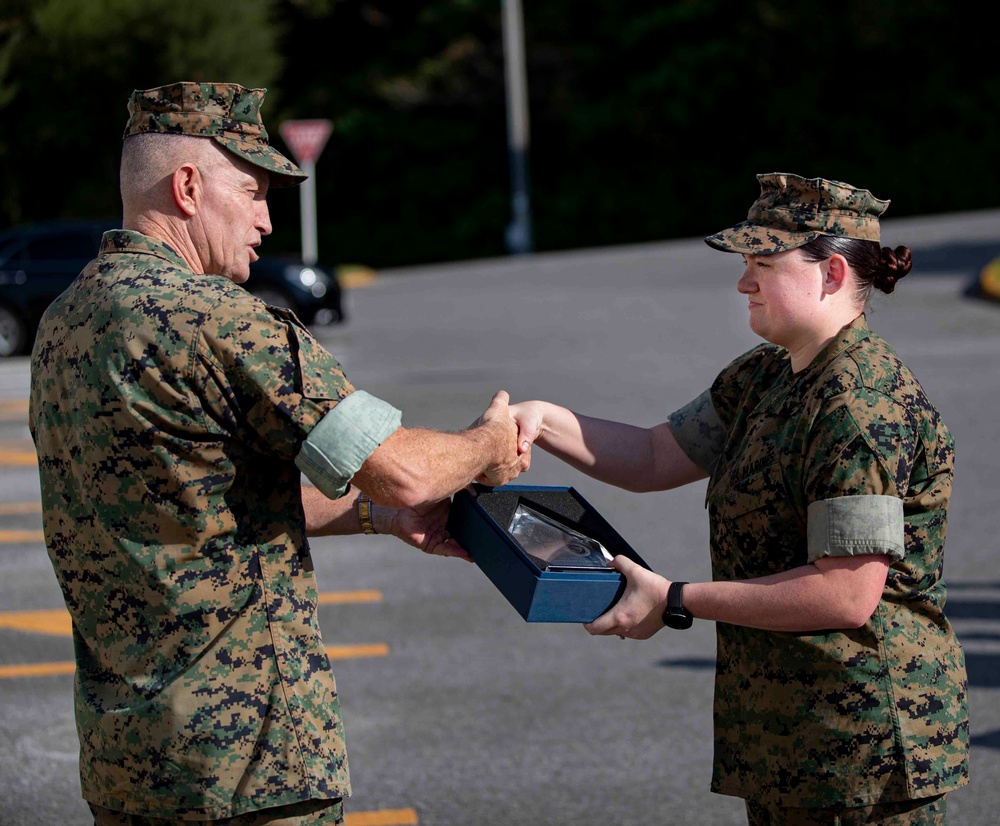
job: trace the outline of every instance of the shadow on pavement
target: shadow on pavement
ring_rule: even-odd
[[[961,293],[966,297],[1000,304],[1000,298],[996,294],[995,289],[984,288],[984,275],[987,271],[987,265],[1000,257],[1000,241],[980,241],[978,242],[960,242],[923,247],[911,246],[914,264],[911,274],[917,276],[944,273],[965,279],[965,283]]]
[[[1000,254],[1000,242],[994,241],[958,242],[922,247],[911,245],[913,264],[912,274],[928,274],[946,272],[975,277],[988,262]]]
[[[660,660],[655,664],[659,667],[670,668],[687,668],[701,670],[714,669],[716,660],[714,656],[709,658],[669,658]]]
[[[1000,652],[968,650],[983,642],[988,646],[1000,642],[1000,583],[963,583],[948,583],[949,594],[945,610],[949,620],[970,621],[988,624],[965,632],[959,630],[959,638],[966,650],[966,662],[970,686],[982,688],[1000,688]],[[1000,733],[986,736],[994,738],[988,745],[1000,748]],[[973,598],[964,598],[962,591],[975,588],[979,595]],[[985,591],[994,591],[995,599],[980,596]]]
[[[995,731],[982,734],[974,735],[969,739],[972,746],[983,748],[1000,749],[1000,730]]]

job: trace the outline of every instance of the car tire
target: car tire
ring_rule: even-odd
[[[0,304],[0,357],[8,357],[26,353],[29,347],[28,327],[25,321],[9,307]]]

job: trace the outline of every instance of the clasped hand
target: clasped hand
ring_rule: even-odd
[[[404,542],[432,555],[463,558],[471,562],[471,557],[446,530],[446,526],[451,502],[446,499],[415,509],[387,509],[388,524],[383,531],[398,538]]]
[[[494,395],[488,408],[469,428],[490,428],[495,436],[498,457],[474,481],[492,487],[497,487],[507,484],[530,467],[531,457],[530,449],[520,451],[518,443],[518,425],[510,413],[508,392],[501,390]]]

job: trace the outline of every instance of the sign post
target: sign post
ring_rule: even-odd
[[[522,10],[520,0],[502,0],[502,32],[505,69],[505,86],[508,122],[508,149],[510,166],[512,219],[506,230],[506,240],[509,253],[516,255],[533,252],[532,224],[529,189],[528,158],[529,130],[527,84]]]
[[[283,121],[278,128],[282,138],[289,147],[301,169],[308,177],[300,186],[301,230],[302,262],[307,265],[314,265],[318,262],[317,241],[317,226],[315,196],[315,162],[325,146],[333,127],[332,121],[324,119]]]

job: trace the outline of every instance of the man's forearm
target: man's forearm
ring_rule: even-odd
[[[360,532],[360,525],[357,508],[358,491],[355,490],[338,499],[329,499],[317,488],[311,485],[303,484],[301,489],[302,501],[306,523],[306,532],[308,536],[323,536],[355,534]]]
[[[489,423],[456,434],[430,430],[400,428],[372,454],[355,476],[355,482],[378,502],[395,507],[418,507],[425,503],[438,501],[448,497],[497,465],[516,462],[515,434],[509,430]]]

